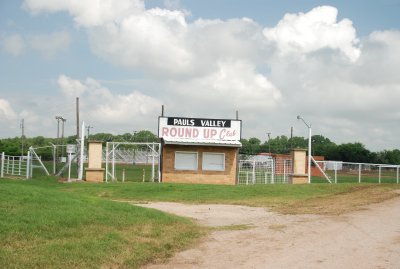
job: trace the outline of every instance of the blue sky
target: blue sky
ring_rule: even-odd
[[[29,0],[23,1],[1,0],[0,5],[0,124],[0,137],[20,136],[19,120],[25,118],[27,136],[56,136],[56,114],[67,118],[66,133],[71,136],[74,131],[74,100],[78,95],[81,99],[81,118],[94,127],[93,132],[124,133],[142,129],[157,130],[157,118],[164,103],[168,115],[175,116],[233,118],[237,109],[243,122],[243,136],[247,138],[255,136],[265,141],[267,131],[273,135],[289,135],[290,127],[294,127],[295,135],[306,136],[307,132],[303,124],[295,119],[298,113],[313,125],[313,133],[325,135],[338,143],[360,141],[372,150],[400,148],[398,137],[400,114],[397,103],[400,98],[400,81],[398,74],[400,62],[400,1],[242,1],[234,0],[204,1],[151,0],[143,2],[139,0],[104,1],[94,1]]]

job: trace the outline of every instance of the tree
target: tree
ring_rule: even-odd
[[[248,140],[244,139],[241,140],[242,146],[240,153],[245,154],[249,154],[253,155],[259,153],[261,149],[261,141],[257,138],[256,138],[253,137]]]
[[[269,140],[267,144],[271,149],[271,152],[274,153],[288,153],[290,150],[289,141],[287,137],[288,136],[282,135],[280,136],[278,136]]]
[[[308,139],[303,138],[305,137],[300,137],[294,136],[294,137],[289,139],[288,141],[288,145],[290,149],[295,148],[307,148],[308,146]]]
[[[150,131],[146,130],[142,130],[134,134],[133,139],[134,142],[158,142],[158,137]]]
[[[372,162],[376,163],[389,164],[400,164],[400,150],[396,149],[394,150],[386,150],[375,153],[373,153],[373,155]]]
[[[350,143],[342,144],[336,147],[330,149],[330,150],[327,156],[327,159],[332,160],[338,160],[346,162],[354,162],[367,163],[371,161],[371,152],[367,149],[365,147],[362,143],[357,142],[355,143]]]
[[[311,137],[312,145],[312,154],[318,156],[325,156],[325,157],[330,154],[328,153],[333,150],[336,146],[336,144],[334,143],[329,139],[321,135],[315,135]]]

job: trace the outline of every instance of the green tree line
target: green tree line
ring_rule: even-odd
[[[315,135],[311,137],[312,147],[312,156],[324,156],[326,160],[335,160],[349,162],[376,163],[387,164],[400,164],[400,150],[396,149],[392,150],[385,150],[377,152],[372,152],[366,148],[363,144],[358,142],[352,143],[336,144],[329,139],[321,135]],[[301,137],[297,137],[289,138],[283,135],[282,136],[278,136],[262,143],[258,138],[242,139],[242,147],[240,151],[243,154],[258,154],[262,152],[269,152],[279,154],[287,154],[294,148],[308,148],[308,139]]]
[[[363,144],[358,142],[352,143],[336,144],[329,139],[321,135],[314,135],[312,138],[312,155],[317,156],[323,156],[328,160],[335,160],[349,162],[380,163],[385,164],[400,164],[400,150],[396,149],[392,150],[385,150],[377,152],[372,152],[366,148]],[[257,138],[241,139],[242,147],[239,153],[252,155],[264,152],[268,152],[280,154],[288,154],[292,148],[308,148],[308,139],[301,137],[288,138],[287,136],[282,135],[270,139],[264,142]],[[0,139],[0,152],[5,152],[5,154],[17,156],[22,154],[22,141],[24,145],[24,156],[30,146],[39,147],[50,146],[50,143],[59,145],[64,144],[76,144],[76,136],[67,136],[64,140],[55,138],[46,138],[42,136],[21,139],[20,137]],[[127,133],[119,135],[114,135],[110,133],[102,133],[92,134],[88,137],[91,140],[103,141],[104,146],[106,142],[158,142],[159,140],[156,135],[146,129],[135,133]],[[38,154],[45,160],[52,160],[52,147],[40,149]]]
[[[3,152],[7,155],[18,156],[22,155],[26,155],[29,147],[41,148],[37,150],[37,154],[44,160],[51,160],[53,157],[53,151],[51,144],[57,145],[76,144],[76,136],[68,136],[63,139],[59,138],[46,138],[42,136],[38,136],[30,138],[25,137],[23,138],[19,137],[0,139],[0,153]],[[159,140],[151,131],[143,130],[138,132],[130,134],[131,133],[127,133],[119,135],[114,135],[110,133],[103,133],[91,134],[88,139],[90,140],[102,141],[104,146],[108,142],[155,142]],[[60,155],[60,149],[59,152]]]

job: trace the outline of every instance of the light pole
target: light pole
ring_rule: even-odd
[[[86,127],[87,131],[87,139],[89,142],[90,129],[94,128],[94,127],[89,125]]]
[[[271,154],[270,139],[271,132],[267,132],[268,141],[269,153],[270,154]]]
[[[303,118],[299,115],[297,117],[298,120],[302,120],[305,125],[307,126],[308,130],[308,183],[311,183],[311,124],[307,124]]]

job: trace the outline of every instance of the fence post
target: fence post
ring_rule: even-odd
[[[337,183],[337,162],[335,162],[334,169],[335,183],[336,185]]]
[[[112,182],[115,182],[115,153],[116,147],[114,143],[111,145],[113,146],[112,149]]]
[[[286,177],[287,177],[286,165],[285,161],[287,160],[283,160],[283,164],[284,174],[283,183],[287,183]]]
[[[155,178],[155,158],[154,154],[155,150],[154,148],[155,146],[153,141],[152,145],[152,149],[151,147],[152,151],[151,150],[152,154],[152,182],[154,182]]]
[[[399,167],[397,167],[396,177],[396,181],[398,185],[399,183]]]
[[[379,166],[379,184],[381,184],[381,166]]]
[[[14,175],[14,166],[15,162],[15,158],[13,155],[12,160],[12,170],[11,174]]]
[[[4,162],[5,154],[6,153],[2,152],[1,157],[1,170],[0,177],[3,178],[4,176]]]
[[[271,164],[272,169],[271,182],[273,184],[275,184],[275,171],[276,159],[274,160],[273,158]]]
[[[256,161],[254,159],[253,164],[253,170],[252,183],[255,184],[256,183],[255,168]]]
[[[361,172],[362,164],[359,164],[359,169],[358,180],[360,184],[361,182]]]
[[[30,168],[31,165],[30,160],[30,151],[29,149],[27,156],[27,160],[26,175],[26,179],[29,179],[31,175]]]
[[[19,159],[18,174],[20,177],[21,175],[21,162],[23,157],[21,156]]]

